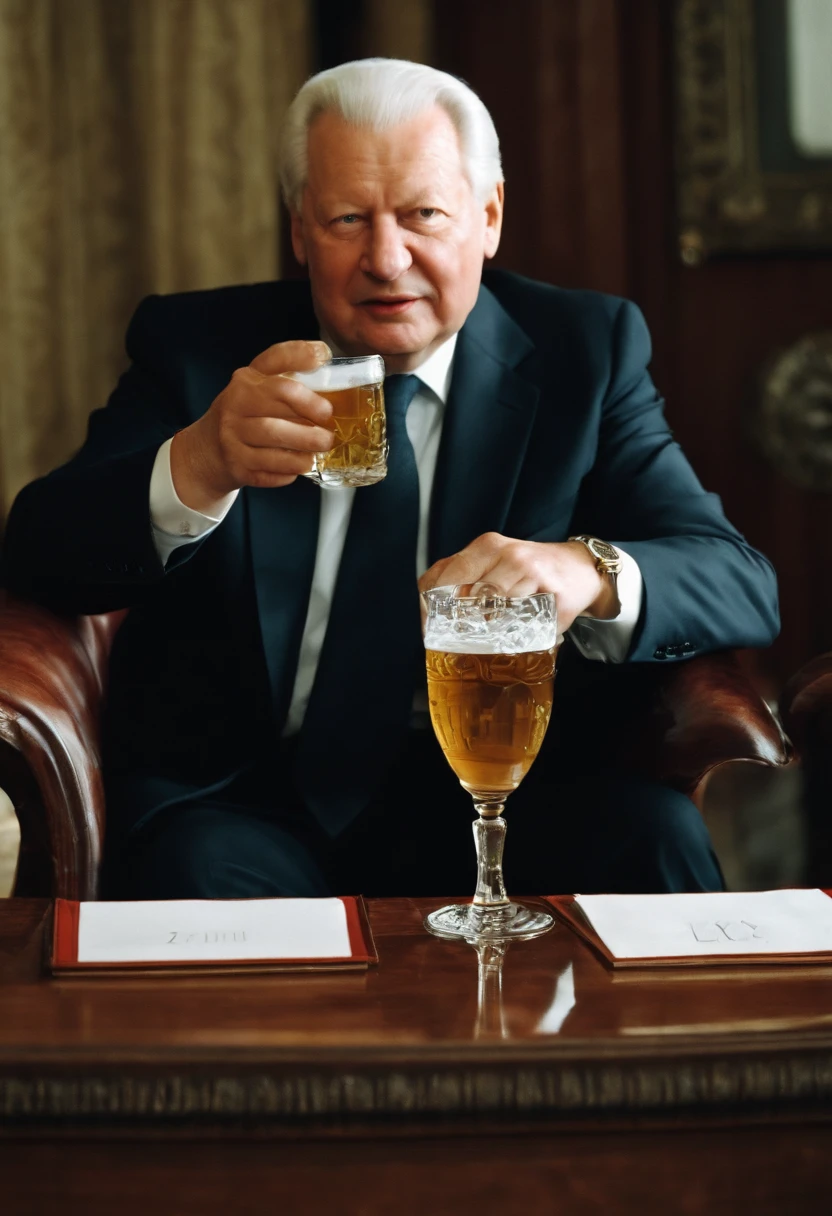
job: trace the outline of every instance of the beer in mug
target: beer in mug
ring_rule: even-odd
[[[384,363],[379,355],[348,358],[336,358],[312,372],[296,372],[292,376],[332,403],[333,414],[329,425],[335,434],[335,444],[329,451],[314,454],[312,470],[305,475],[324,487],[363,486],[374,484],[385,477],[387,470],[387,443],[383,393]]]

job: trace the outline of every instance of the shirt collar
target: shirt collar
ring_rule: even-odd
[[[452,374],[454,357],[458,334],[454,334],[438,348],[414,372],[424,385],[434,393],[443,405],[447,402]]]
[[[413,372],[427,389],[434,393],[443,405],[447,402],[453,370],[453,363],[458,334],[453,334],[443,343]],[[334,357],[339,357],[342,353],[334,342],[333,342],[322,332],[321,337],[329,346]]]

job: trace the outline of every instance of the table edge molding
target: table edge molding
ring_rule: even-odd
[[[0,1124],[42,1120],[177,1122],[210,1119],[306,1120],[396,1117],[498,1115],[519,1116],[642,1113],[653,1111],[711,1109],[829,1102],[832,1097],[832,1051],[707,1060],[610,1062],[504,1067],[307,1069],[195,1069],[188,1072],[159,1068],[130,1072],[17,1069],[13,1075],[0,1075]]]

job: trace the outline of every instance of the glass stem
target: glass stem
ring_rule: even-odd
[[[506,824],[502,817],[505,802],[488,803],[474,801],[479,817],[473,824],[473,828],[477,857],[477,884],[473,902],[474,907],[485,910],[507,908],[509,903],[504,884],[502,869],[502,861]]]

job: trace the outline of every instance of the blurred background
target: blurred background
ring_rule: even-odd
[[[490,107],[502,142],[506,180],[507,220],[497,264],[559,285],[595,288],[636,300],[654,336],[653,374],[668,403],[670,422],[705,486],[721,494],[729,517],[775,563],[781,582],[783,633],[771,652],[748,656],[749,668],[771,698],[804,660],[832,647],[832,78],[832,0],[301,0],[0,0],[0,521],[20,486],[66,458],[80,444],[90,410],[103,403],[124,364],[123,335],[134,306],[145,294],[296,275],[277,187],[276,152],[281,116],[302,81],[314,71],[357,56],[386,55],[428,62],[465,78]],[[733,885],[759,887],[798,881],[808,846],[799,774],[730,770],[712,783],[706,810]]]

